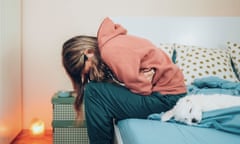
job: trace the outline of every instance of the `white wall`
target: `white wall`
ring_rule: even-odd
[[[33,117],[37,117],[45,121],[47,128],[51,128],[52,112],[51,98],[54,92],[61,89],[71,89],[71,85],[69,80],[62,67],[61,60],[61,47],[63,42],[69,38],[76,35],[83,34],[96,35],[98,27],[102,19],[106,16],[240,16],[240,0],[157,0],[23,0],[23,87],[24,97],[23,101],[24,105],[23,111],[24,115],[24,128],[28,128]]]
[[[0,3],[0,144],[9,144],[14,137],[21,131],[22,127],[22,108],[21,73],[21,0],[1,0]]]

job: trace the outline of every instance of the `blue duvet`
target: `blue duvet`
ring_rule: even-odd
[[[240,143],[240,107],[232,107],[230,108],[222,109],[206,112],[203,113],[203,118],[200,124],[192,126],[190,126],[174,121],[173,119],[168,122],[161,122],[161,114],[158,113],[149,115],[148,119],[128,119],[119,121],[117,125],[120,131],[122,139],[124,144],[189,144],[235,144]],[[232,82],[215,77],[205,77],[207,78],[196,79],[192,84],[188,86],[188,94],[214,94],[218,93],[223,94],[228,94],[238,96],[240,96],[240,83]]]
[[[240,106],[238,107],[234,107],[222,109],[206,112],[203,113],[203,118],[200,124],[196,125],[196,127],[214,128],[215,129],[223,131],[240,135]],[[233,82],[221,79],[217,77],[214,77],[210,76],[212,77],[207,77],[199,79],[197,79],[192,83],[193,84],[188,86],[188,94],[216,94],[216,93],[240,96],[240,83],[238,82]],[[156,120],[160,120],[161,114],[153,114],[149,116],[149,119]],[[171,120],[171,122],[176,122],[173,120]]]
[[[240,107],[233,107],[229,108],[222,109],[206,112],[203,113],[203,117],[201,123],[191,126],[194,127],[213,128],[217,130],[219,130],[230,133],[236,134],[240,136]],[[148,119],[153,120],[161,121],[161,117],[162,113],[160,114],[155,114],[149,115]],[[180,124],[182,123],[179,123],[172,119],[172,120],[168,121],[171,123],[176,123]],[[185,125],[185,124],[181,124],[183,125]]]
[[[122,120],[117,123],[122,138],[123,144],[240,144],[240,137],[239,135],[214,129],[212,128],[196,127],[184,125],[176,123],[164,122],[154,120],[138,119],[125,119],[127,120]]]

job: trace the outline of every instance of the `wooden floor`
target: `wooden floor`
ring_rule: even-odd
[[[44,135],[38,136],[33,136],[30,132],[29,130],[22,130],[22,131],[11,144],[52,144],[52,130],[46,130]]]

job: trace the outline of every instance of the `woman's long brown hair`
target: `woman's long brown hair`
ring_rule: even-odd
[[[78,115],[77,114],[77,118],[81,112],[81,106],[83,102],[84,88],[85,86],[90,80],[95,81],[112,81],[113,77],[112,73],[108,67],[102,62],[98,48],[97,38],[96,37],[88,36],[77,36],[68,40],[63,44],[62,55],[62,61],[63,65],[73,84],[74,89],[77,94],[74,105]],[[92,59],[92,66],[89,72],[89,73],[83,75],[83,70],[85,66],[85,63],[88,58],[87,57],[84,53],[85,50],[90,50],[95,53]]]

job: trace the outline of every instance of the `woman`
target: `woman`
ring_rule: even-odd
[[[114,24],[111,19],[105,18],[99,28],[97,37],[85,36],[78,36],[70,39],[64,43],[62,53],[64,66],[73,83],[74,88],[77,93],[75,104],[76,111],[81,113],[81,106],[84,96],[85,112],[89,139],[91,144],[111,144],[113,140],[113,119],[119,120],[129,118],[146,118],[149,114],[163,112],[169,110],[176,102],[180,98],[186,95],[186,89],[182,72],[180,70],[161,49],[155,47],[152,43],[145,39],[134,36],[128,35],[126,30],[120,24]]]

